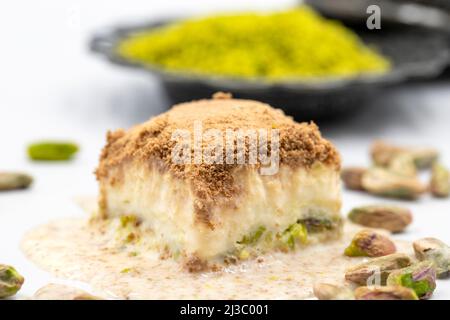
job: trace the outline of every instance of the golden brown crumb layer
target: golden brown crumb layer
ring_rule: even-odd
[[[132,128],[127,131],[121,129],[107,133],[107,143],[102,152],[99,166],[96,172],[97,179],[103,183],[113,183],[121,177],[108,176],[112,168],[116,168],[128,161],[140,161],[144,164],[158,164],[162,170],[169,170],[176,177],[187,180],[191,184],[195,199],[194,207],[199,221],[210,224],[210,213],[213,206],[217,204],[220,198],[231,198],[239,191],[233,177],[233,169],[243,165],[229,164],[176,164],[172,162],[172,150],[176,143],[172,138],[172,133],[178,129],[185,129],[192,133],[195,121],[201,121],[203,132],[209,129],[218,129],[224,132],[228,129],[266,129],[270,130],[275,128],[279,130],[280,144],[279,151],[280,163],[294,167],[301,167],[308,168],[315,162],[320,162],[334,167],[338,170],[340,166],[340,160],[338,152],[330,142],[322,138],[317,126],[313,123],[298,123],[278,109],[274,109],[268,105],[256,101],[231,99],[228,95],[220,93],[215,95],[213,100],[203,100],[175,105],[171,110]]]

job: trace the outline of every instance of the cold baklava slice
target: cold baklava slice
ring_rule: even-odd
[[[340,163],[339,156],[333,145],[322,137],[316,125],[312,123],[298,123],[279,110],[257,101],[232,99],[226,95],[217,95],[214,99],[197,101],[176,105],[169,111],[132,128],[108,133],[107,144],[103,150],[97,173],[100,189],[99,208],[101,217],[105,219],[119,218],[124,226],[131,221],[145,233],[141,234],[164,256],[179,259],[191,271],[252,258],[276,250],[290,252],[314,243],[339,237],[341,231]]]

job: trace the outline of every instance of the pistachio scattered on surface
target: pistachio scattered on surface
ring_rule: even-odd
[[[389,165],[390,161],[399,154],[404,151],[403,148],[397,147],[399,146],[394,146],[383,141],[378,140],[373,143],[371,147],[370,153],[373,161],[376,165],[385,167]]]
[[[307,243],[308,239],[308,232],[305,225],[301,223],[295,223],[290,226],[284,231],[281,233],[280,238],[281,247],[280,249],[284,250],[289,249],[293,250],[298,242],[303,244]]]
[[[394,157],[393,158],[390,162],[388,166],[388,170],[393,173],[403,176],[408,177],[416,177],[417,173],[417,169],[415,163],[413,155],[409,153],[400,153],[400,154]]]
[[[389,274],[395,270],[404,268],[410,266],[412,262],[410,257],[401,253],[398,253],[376,258],[370,261],[353,266],[346,271],[345,275],[345,279],[356,284],[361,285],[375,284],[378,281],[380,285],[385,285]],[[368,283],[373,281],[374,283]]]
[[[385,256],[396,252],[396,248],[394,243],[387,237],[376,232],[371,230],[362,230],[355,234],[350,245],[345,249],[344,254],[351,257],[363,256],[372,257],[376,257]]]
[[[315,297],[320,300],[354,300],[355,298],[352,290],[348,287],[325,283],[319,283],[314,285],[313,290]]]
[[[381,196],[405,199],[415,199],[417,198],[426,191],[426,187],[422,183],[417,177],[408,177],[396,174],[384,168],[375,167],[367,170],[364,174],[362,180],[362,185],[367,192]]]
[[[103,300],[103,299],[92,295],[82,290],[68,286],[59,284],[49,284],[39,289],[33,296],[32,299],[35,300]]]
[[[413,243],[413,247],[415,252],[416,257],[421,261],[428,260],[433,262],[436,268],[436,273],[439,278],[444,278],[450,276],[450,247],[443,242],[435,238],[425,238],[417,240]]]
[[[30,186],[33,180],[32,177],[24,173],[16,172],[0,172],[0,191],[4,190],[8,190],[21,189],[26,188]]]
[[[413,150],[413,155],[415,164],[418,169],[425,169],[430,168],[435,161],[439,158],[439,152],[436,150],[432,148],[419,148]]]
[[[71,142],[59,141],[44,141],[30,144],[27,149],[29,157],[33,160],[46,161],[62,161],[69,160],[78,152],[79,148],[77,144]]]
[[[388,205],[370,205],[366,206],[363,206],[352,209],[348,215],[349,220],[357,224],[373,228],[380,228],[388,230],[392,232],[402,232],[412,221],[412,215],[409,209],[401,207]]]
[[[355,290],[355,294],[356,300],[418,300],[416,293],[412,289],[400,286],[366,286],[364,287],[360,287]]]
[[[341,177],[343,181],[346,188],[350,190],[364,190],[363,186],[362,185],[362,178],[367,169],[366,168],[358,167],[347,167],[349,168],[344,168],[341,173]]]
[[[448,169],[439,163],[433,163],[430,184],[430,190],[433,196],[438,197],[445,198],[450,195],[450,173]]]
[[[405,268],[394,271],[390,274],[386,282],[388,286],[397,285],[413,289],[417,295],[421,299],[425,299],[429,298],[432,294],[436,287],[436,270],[433,261],[423,261]]]
[[[431,148],[412,148],[402,147],[394,145],[381,141],[377,141],[372,144],[371,150],[371,155],[373,160],[376,165],[386,167],[390,165],[392,160],[396,157],[402,154],[409,154],[412,158],[416,168],[421,169],[429,168],[435,160],[439,157],[439,153],[435,149]]]
[[[238,244],[251,245],[256,243],[261,237],[266,230],[267,229],[263,226],[260,226],[252,233],[243,237],[240,241],[237,242]]]
[[[0,264],[0,299],[6,298],[15,295],[21,288],[24,282],[24,278],[11,266],[5,265]]]

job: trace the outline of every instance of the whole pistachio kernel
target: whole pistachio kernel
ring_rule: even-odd
[[[367,192],[380,196],[404,199],[416,199],[426,191],[426,187],[422,183],[417,177],[409,177],[400,175],[392,172],[387,169],[378,167],[368,169],[364,174],[362,180],[362,185]]]
[[[414,147],[403,147],[390,144],[383,141],[375,141],[372,145],[371,150],[371,154],[373,162],[378,166],[387,167],[389,166],[394,158],[402,154],[407,154],[411,156],[415,165],[417,169],[424,169],[429,168],[432,164],[440,156],[437,150],[432,148]]]
[[[19,291],[22,286],[24,282],[24,278],[11,266],[5,265],[0,264],[0,299],[6,298],[15,295]]]
[[[416,177],[417,173],[417,168],[415,164],[413,155],[410,153],[399,153],[401,154],[395,156],[390,162],[388,166],[389,171],[390,171],[396,174],[407,177]]]
[[[404,151],[403,148],[396,146],[390,144],[380,140],[377,140],[372,144],[370,152],[373,161],[377,166],[381,166],[385,167],[388,166],[392,159],[396,156]]]
[[[348,287],[325,283],[319,283],[314,285],[313,290],[315,297],[320,300],[354,300],[355,298],[352,290]]]
[[[347,167],[349,168],[344,168],[341,173],[341,178],[346,188],[350,190],[359,190],[361,191],[365,189],[362,185],[362,178],[367,169],[366,168],[358,167]]]
[[[5,190],[11,190],[28,188],[31,184],[33,180],[34,179],[30,176],[24,173],[16,172],[0,172],[0,191]]]
[[[34,160],[43,161],[64,161],[69,160],[77,153],[79,149],[78,145],[72,142],[66,141],[41,141],[29,145],[27,150],[29,155],[30,159]]]
[[[414,251],[416,256],[420,261],[429,260],[433,262],[436,268],[436,273],[439,278],[447,278],[450,274],[450,247],[443,242],[435,238],[424,238],[416,241],[413,244]]]
[[[385,229],[394,232],[402,232],[412,221],[412,215],[409,209],[397,206],[387,205],[369,205],[367,206],[363,206],[352,209],[348,215],[349,220],[355,223],[368,227]]]
[[[412,289],[400,286],[363,286],[365,287],[360,287],[355,290],[355,294],[356,300],[418,300],[416,293]]]
[[[346,270],[345,277],[346,280],[359,285],[369,285],[369,281],[375,281],[374,285],[378,280],[380,285],[385,285],[388,277],[394,270],[401,269],[411,265],[412,261],[410,256],[400,253],[393,254],[381,257],[375,258],[369,261],[351,267]]]
[[[396,248],[394,243],[387,237],[371,230],[363,230],[355,234],[349,246],[345,249],[344,253],[346,256],[355,257],[359,256],[376,257],[385,256],[396,252]]]
[[[450,193],[450,173],[448,169],[439,163],[433,163],[430,184],[430,190],[433,196],[443,198],[449,197]]]
[[[387,285],[398,285],[413,289],[417,295],[421,299],[426,299],[430,297],[434,291],[436,287],[436,270],[433,262],[429,261],[424,261],[412,265],[408,267],[401,269],[395,271],[390,274],[387,280]]]
[[[58,284],[49,284],[39,289],[32,297],[32,300],[103,300],[102,298],[92,295],[89,293],[74,287]]]

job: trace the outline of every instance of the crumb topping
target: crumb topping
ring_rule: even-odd
[[[334,167],[337,171],[340,167],[340,157],[333,145],[322,137],[318,128],[314,123],[298,123],[278,109],[257,101],[232,99],[231,95],[224,93],[216,93],[213,99],[195,101],[176,105],[170,110],[128,130],[119,129],[107,134],[107,143],[102,152],[99,166],[96,171],[97,179],[103,183],[105,179],[117,179],[109,176],[110,169],[117,167],[128,161],[139,161],[145,164],[158,164],[162,170],[168,170],[176,177],[187,180],[191,185],[195,197],[194,208],[199,220],[213,227],[210,214],[212,207],[239,193],[239,186],[233,176],[235,169],[247,166],[257,167],[261,165],[258,161],[255,165],[221,164],[177,164],[172,162],[172,151],[177,141],[172,139],[172,133],[178,129],[188,130],[193,136],[195,120],[201,122],[203,132],[209,129],[225,130],[230,129],[258,129],[279,129],[279,154],[280,164],[285,166],[310,168],[316,161]],[[248,145],[245,143],[245,153],[248,157]],[[208,142],[202,141],[202,147],[206,147]],[[191,144],[191,154],[195,153]]]

